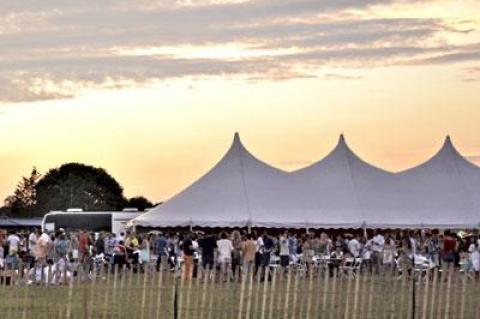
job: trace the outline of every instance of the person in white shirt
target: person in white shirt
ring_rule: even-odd
[[[289,248],[288,235],[288,231],[286,231],[280,236],[279,241],[279,247],[280,263],[282,267],[287,267],[289,264],[289,258],[290,252]]]
[[[374,235],[372,239],[372,255],[371,257],[373,266],[376,273],[379,273],[383,264],[383,258],[385,241],[384,236],[379,233],[375,230]]]
[[[34,256],[35,250],[36,250],[37,238],[37,232],[39,231],[33,231],[33,232],[29,234],[28,241],[28,248],[30,255]]]
[[[41,265],[47,264],[46,263],[47,255],[49,251],[50,247],[51,240],[47,233],[43,232],[39,238],[38,237],[36,248],[36,254],[35,252],[37,262]]]
[[[263,253],[264,245],[263,237],[262,236],[258,236],[256,243],[256,252],[258,252]]]
[[[224,231],[221,235],[221,239],[217,241],[217,253],[218,255],[217,260],[221,269],[222,277],[226,275],[228,268],[231,263],[232,253],[234,248],[231,240],[227,239],[227,235]]]
[[[480,270],[480,257],[479,240],[474,239],[471,243],[468,249],[470,262],[471,262],[472,267],[476,274],[477,279],[478,278]]]
[[[386,238],[385,242],[383,258],[383,264],[392,269],[393,269],[392,266],[393,268],[395,262],[395,258],[397,254],[396,249],[396,244],[394,239],[392,235],[390,233]]]
[[[9,248],[9,254],[11,254],[19,252],[21,239],[20,238],[16,233],[11,233],[7,238],[7,244]]]
[[[38,236],[41,234],[40,230],[37,229],[31,233],[30,234],[28,238],[28,243],[29,261],[30,267],[31,269],[34,265],[35,261],[35,255],[36,253]]]
[[[254,276],[256,275],[259,268],[259,267],[263,265],[264,261],[264,243],[263,238],[261,235],[257,237],[256,245],[255,264]]]
[[[348,242],[348,249],[351,254],[354,258],[359,258],[362,247],[362,246],[359,240],[359,236],[358,235],[352,239]]]
[[[372,241],[371,239],[367,240],[366,238],[361,238],[361,240],[363,247],[361,254],[363,264],[365,265],[370,272],[372,271],[371,256],[372,252],[371,249],[372,245]]]

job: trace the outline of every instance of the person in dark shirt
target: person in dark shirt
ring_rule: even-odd
[[[167,238],[161,232],[155,241],[154,246],[156,256],[157,254],[156,270],[159,271],[160,269],[160,264],[162,263],[162,259],[164,260],[168,255],[168,242]]]
[[[214,235],[210,234],[203,238],[199,239],[198,243],[199,245],[199,249],[201,253],[202,257],[202,265],[204,268],[209,267],[211,270],[215,264],[215,256],[217,248],[217,240],[216,235]]]
[[[272,250],[273,252],[274,244],[272,239],[269,235],[268,237],[267,231],[264,231],[263,239],[264,245],[263,254],[264,254],[262,267],[266,267],[268,266],[270,262],[271,256]]]
[[[102,233],[100,233],[96,241],[95,242],[95,251],[97,255],[104,254],[105,254],[105,243],[104,234]]]
[[[205,269],[213,269],[214,265],[214,261],[215,251],[217,247],[216,240],[214,236],[212,235],[207,235],[206,237],[199,240],[199,247],[201,251],[202,255],[202,267]]]

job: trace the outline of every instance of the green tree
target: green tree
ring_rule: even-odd
[[[133,197],[128,200],[127,206],[132,208],[136,208],[140,211],[144,211],[145,209],[150,208],[154,206],[155,205],[146,198],[142,196],[136,196],[138,197]]]
[[[69,163],[61,166],[61,167],[49,170],[41,180],[37,183],[36,188],[37,202],[36,206],[38,211],[42,214],[52,210],[65,210],[69,208],[81,208],[85,210],[96,211],[120,210],[126,205],[127,201],[123,194],[123,189],[117,181],[103,169],[78,163]]]
[[[18,183],[13,195],[6,198],[4,202],[6,207],[7,207],[12,215],[30,216],[34,213],[36,202],[36,186],[41,177],[41,175],[34,166],[29,177],[22,177],[21,181]]]

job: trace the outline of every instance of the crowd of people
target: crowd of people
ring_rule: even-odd
[[[57,275],[55,281],[62,282],[67,273],[73,277],[80,266],[89,274],[99,265],[111,264],[117,267],[131,267],[135,271],[143,271],[143,267],[151,263],[156,265],[157,272],[162,268],[173,271],[182,268],[184,278],[188,280],[197,275],[198,269],[216,269],[228,279],[241,278],[242,272],[251,268],[255,273],[268,266],[275,267],[303,267],[307,272],[320,264],[325,264],[332,268],[348,263],[353,263],[377,273],[390,269],[408,270],[417,263],[431,268],[440,267],[452,270],[459,266],[463,270],[478,274],[480,270],[480,243],[478,232],[466,233],[418,231],[406,231],[362,233],[340,233],[314,232],[302,233],[288,231],[269,233],[266,229],[260,233],[235,230],[228,232],[153,232],[140,234],[133,232],[114,234],[104,232],[94,233],[85,231],[70,232],[60,229],[54,233],[48,234],[39,230],[31,232],[11,232],[4,236],[0,236],[0,271],[18,270],[20,265],[27,266],[34,281],[37,277],[37,269],[40,269],[40,279],[43,275],[43,269],[49,264]]]

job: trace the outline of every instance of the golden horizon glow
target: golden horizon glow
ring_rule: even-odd
[[[11,81],[0,76],[0,115],[0,200],[11,194],[17,182],[35,166],[43,173],[66,162],[80,162],[105,168],[123,186],[127,197],[143,195],[155,202],[165,200],[183,189],[209,170],[229,148],[234,132],[238,131],[245,145],[255,156],[273,166],[291,171],[321,159],[334,147],[340,133],[344,133],[348,143],[359,156],[371,164],[392,171],[404,170],[428,160],[441,146],[446,135],[450,134],[456,147],[473,162],[480,164],[480,21],[480,1],[401,2],[368,7],[339,9],[311,16],[302,12],[294,16],[264,17],[229,26],[226,35],[209,24],[199,31],[202,41],[188,34],[201,28],[195,25],[190,29],[179,24],[178,31],[181,40],[165,31],[165,41],[140,41],[126,32],[125,40],[106,44],[93,37],[91,45],[71,29],[73,36],[64,46],[26,49],[16,35],[33,29],[25,20],[28,14],[0,18],[12,24],[0,26],[0,40],[3,34],[13,44],[0,53],[0,63],[15,79]],[[30,18],[32,22],[47,30],[54,30],[63,12],[45,13]],[[139,30],[148,30],[155,24],[136,19]],[[206,1],[202,6],[215,3],[221,10],[223,1]],[[403,29],[396,36],[395,23],[401,24]],[[191,2],[187,1],[176,5],[190,8]],[[400,19],[418,19],[410,25]],[[110,19],[119,19],[116,10]],[[396,20],[393,27],[388,24],[389,19]],[[55,55],[56,60],[50,62],[49,55]],[[349,30],[350,23],[359,30]],[[253,1],[232,1],[247,4]]]

